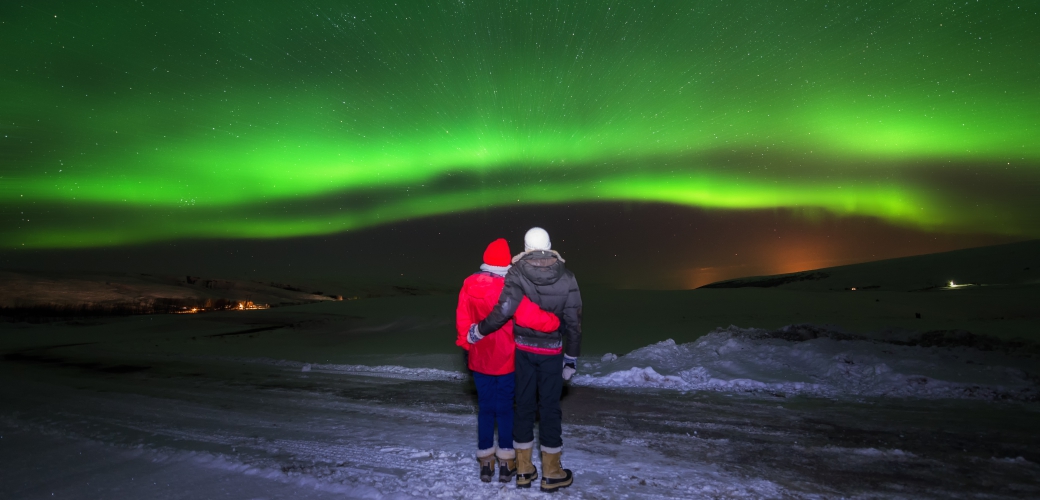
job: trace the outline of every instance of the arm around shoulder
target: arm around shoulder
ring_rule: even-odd
[[[517,278],[514,274],[514,270],[512,268],[507,275],[505,280],[505,284],[501,293],[498,302],[486,318],[481,321],[478,326],[478,332],[482,335],[486,335],[501,328],[513,317],[524,295],[521,286],[516,282]]]
[[[549,333],[557,331],[560,326],[560,318],[555,314],[546,311],[523,295],[515,314],[515,320],[517,325],[545,333]]]

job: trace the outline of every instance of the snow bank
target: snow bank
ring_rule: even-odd
[[[836,397],[890,396],[901,397],[1035,400],[1040,396],[1040,379],[1036,372],[1037,363],[1032,353],[983,350],[976,341],[958,343],[949,339],[966,338],[946,335],[940,343],[923,336],[914,341],[881,341],[857,337],[811,325],[794,325],[775,331],[731,327],[717,330],[691,343],[681,344],[668,340],[642,348],[620,357],[608,353],[597,361],[583,362],[582,369],[572,382],[576,385],[601,387],[760,392]]]

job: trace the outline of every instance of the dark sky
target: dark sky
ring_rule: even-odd
[[[404,267],[407,274],[439,279],[467,267],[456,257],[501,234],[518,246],[525,227],[542,224],[592,280],[618,286],[687,287],[718,279],[1040,237],[1040,85],[1038,4],[1034,2],[709,2],[524,1],[222,1],[144,2],[127,0],[101,3],[59,1],[0,4],[0,43],[6,48],[0,73],[0,245],[12,267],[34,260],[46,249],[84,261],[153,266],[154,255],[192,269],[215,252],[253,259],[259,273],[293,261],[298,268],[368,274]],[[219,269],[253,269],[246,259]],[[389,260],[404,245],[408,263]]]

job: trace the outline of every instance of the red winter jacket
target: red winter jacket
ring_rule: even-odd
[[[505,282],[504,278],[489,272],[479,272],[468,277],[464,282],[459,298],[456,317],[457,337],[456,344],[469,351],[468,364],[471,370],[488,375],[504,375],[514,372],[515,349],[513,335],[513,322],[508,322],[501,328],[487,335],[475,344],[468,343],[467,338],[470,325],[481,321],[487,316],[497,303]],[[560,326],[558,317],[541,309],[535,304],[524,297],[514,315],[514,320],[524,327],[545,332],[555,332]]]

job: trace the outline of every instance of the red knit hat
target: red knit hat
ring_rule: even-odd
[[[483,259],[484,263],[492,266],[505,267],[511,265],[511,253],[507,241],[500,237],[489,244],[483,255]]]

